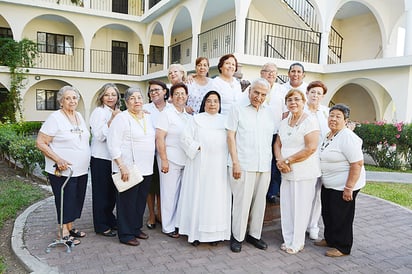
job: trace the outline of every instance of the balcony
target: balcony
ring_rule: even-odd
[[[47,52],[43,52],[46,50],[41,50],[35,58],[34,63],[34,68],[47,69],[61,70],[72,71],[84,71],[84,48],[69,48],[57,47],[57,51],[53,53]],[[38,49],[45,49],[45,45],[38,44]]]
[[[117,52],[113,51],[97,50],[92,49],[90,56],[91,60],[90,65],[91,67],[90,71],[94,73],[114,74],[118,74],[131,75],[138,76],[143,75],[144,61],[144,54],[129,53]]]

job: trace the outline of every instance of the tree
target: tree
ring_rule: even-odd
[[[22,118],[21,101],[20,91],[25,85],[24,80],[26,80],[29,70],[33,65],[34,59],[38,53],[36,43],[27,39],[23,39],[19,42],[9,38],[0,38],[0,65],[7,66],[9,67],[10,75],[10,91],[8,92],[6,100],[0,104],[0,121],[6,121],[15,122],[17,117]]]

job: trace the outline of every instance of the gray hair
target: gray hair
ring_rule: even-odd
[[[115,107],[118,108],[120,107],[120,102],[121,98],[119,90],[115,84],[111,83],[106,83],[99,89],[97,98],[96,102],[98,107],[103,106],[103,98],[105,94],[105,93],[109,88],[113,88],[115,91],[117,95],[117,101]]]
[[[63,86],[58,92],[56,98],[56,99],[60,104],[61,105],[64,97],[64,93],[67,91],[71,90],[75,92],[79,101],[80,97],[80,93],[75,87],[71,86]]]
[[[266,79],[262,78],[258,78],[256,79],[251,82],[250,89],[254,88],[256,86],[265,86],[269,91],[270,89],[270,85],[268,81]]]
[[[337,104],[335,105],[334,105],[330,108],[329,113],[334,110],[338,110],[342,112],[344,116],[344,119],[348,119],[350,114],[350,108],[344,104]]]
[[[265,63],[262,67],[261,70],[265,70],[267,67],[272,66],[276,68],[277,71],[278,69],[278,68],[276,64],[272,62],[267,62],[269,63]]]
[[[141,89],[137,87],[129,87],[125,92],[124,96],[124,100],[127,102],[132,95],[133,93],[138,92],[142,95],[143,98],[143,94]]]

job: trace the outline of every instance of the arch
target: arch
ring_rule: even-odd
[[[164,47],[165,43],[164,38],[164,31],[162,26],[160,22],[156,21],[149,25],[147,31],[148,35],[147,36],[147,41],[149,41],[145,50],[148,56],[147,65],[147,73],[151,73],[165,69],[164,60]],[[151,53],[151,46],[153,51]]]
[[[176,9],[170,20],[173,24],[172,23],[169,30],[170,36],[170,47],[168,51],[169,60],[168,64],[175,63],[187,64],[191,62],[191,52],[193,48],[192,30],[193,26],[192,22],[192,18],[188,9],[185,5],[183,5]],[[177,17],[180,20],[176,20]]]
[[[351,120],[363,122],[364,121],[389,120],[391,121],[396,119],[396,115],[394,103],[390,94],[381,84],[373,80],[365,78],[355,78],[351,79],[348,79],[338,85],[333,92],[327,94],[330,99],[329,104],[344,103],[351,107]]]
[[[0,27],[5,28],[10,28],[11,36],[11,38],[14,38],[14,34],[8,21],[1,15],[0,16]]]
[[[25,93],[21,95],[22,97],[22,101],[23,119],[26,121],[43,121],[55,110],[37,110],[36,103],[37,105],[37,100],[41,100],[41,98],[37,98],[37,91],[42,90],[58,90],[62,87],[66,85],[72,85],[71,83],[58,79],[50,78],[48,79],[43,79],[35,83],[26,89]],[[86,113],[85,106],[84,97],[81,90],[79,90],[81,97],[78,106],[76,110],[81,113],[84,119],[86,119],[85,114]]]

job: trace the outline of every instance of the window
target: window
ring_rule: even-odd
[[[9,28],[0,27],[0,38],[10,38],[12,39],[13,37],[11,29]]]
[[[58,90],[49,90],[39,89],[37,90],[36,91],[36,109],[39,110],[55,110],[59,109],[59,104],[57,101],[57,94]]]
[[[58,54],[73,55],[74,40],[74,36],[58,34],[47,33],[43,32],[38,32],[37,35],[38,51],[41,52],[54,53]]]
[[[159,64],[163,64],[163,56],[164,48],[159,46],[152,46],[151,44],[149,52],[149,63]]]

